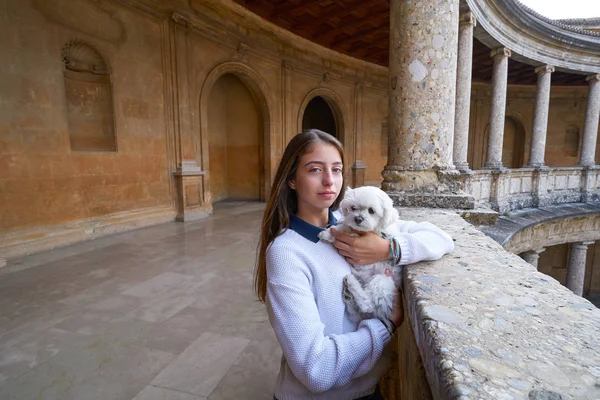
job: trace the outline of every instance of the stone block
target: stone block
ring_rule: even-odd
[[[439,208],[462,209],[473,209],[475,205],[474,199],[471,195],[463,194],[437,194],[421,193],[399,192],[391,192],[387,194],[394,200],[394,205],[398,207],[424,207]]]

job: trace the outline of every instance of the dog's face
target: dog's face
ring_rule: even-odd
[[[340,204],[343,213],[345,217],[344,224],[358,231],[374,231],[379,233],[399,219],[398,211],[393,206],[393,202],[389,196],[379,188],[369,186],[365,186],[354,189],[347,188],[344,198]]]

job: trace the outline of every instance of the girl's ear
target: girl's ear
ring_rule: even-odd
[[[297,189],[296,188],[295,181],[296,180],[292,179],[288,181],[288,186],[293,190]]]

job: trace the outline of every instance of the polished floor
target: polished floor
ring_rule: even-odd
[[[256,300],[252,292],[254,258],[263,205],[258,203],[229,202],[218,205],[214,216],[206,220],[186,224],[171,223],[87,242],[11,261],[0,273],[0,399],[116,400],[271,399],[281,353],[268,321],[263,305]]]

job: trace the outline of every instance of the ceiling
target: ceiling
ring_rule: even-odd
[[[389,0],[234,0],[254,13],[279,26],[313,42],[341,53],[379,65],[387,66],[389,61],[388,48],[389,24]],[[493,62],[489,55],[491,50],[474,38],[473,49],[473,81],[491,82]],[[537,78],[532,66],[509,59],[509,83],[515,84],[536,85]],[[555,71],[552,75],[552,83],[556,85],[586,85],[585,76]]]

